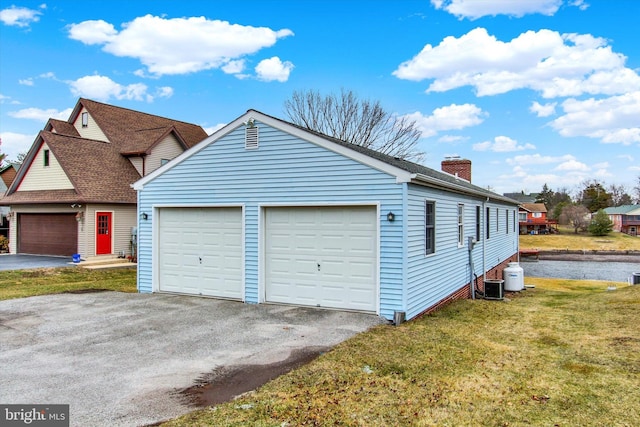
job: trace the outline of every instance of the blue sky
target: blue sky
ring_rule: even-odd
[[[10,159],[27,150],[49,117],[66,120],[79,96],[201,125],[210,132],[252,108],[286,120],[282,105],[294,90],[316,90],[326,94],[352,89],[360,98],[379,100],[386,110],[416,120],[422,132],[420,147],[427,154],[423,163],[437,170],[445,156],[457,155],[473,161],[473,183],[500,193],[517,191],[538,192],[546,182],[553,190],[566,189],[574,193],[586,179],[625,186],[630,195],[640,173],[640,47],[637,34],[640,0],[406,0],[204,1],[39,1],[0,0],[0,148]]]

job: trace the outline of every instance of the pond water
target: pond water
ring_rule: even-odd
[[[519,265],[523,268],[525,277],[562,278],[584,280],[604,280],[620,282],[627,282],[630,276],[634,273],[640,273],[640,262],[610,262],[588,261],[567,261],[553,260],[521,261]]]

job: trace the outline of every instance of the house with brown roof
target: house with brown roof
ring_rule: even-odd
[[[0,205],[10,206],[9,252],[68,256],[79,253],[83,258],[120,256],[133,254],[132,235],[137,224],[137,195],[130,185],[207,137],[206,131],[197,125],[80,98],[67,121],[50,119],[36,138],[14,180],[0,201]]]
[[[18,164],[10,162],[0,167],[0,196],[4,194],[15,178],[17,170],[19,166]],[[9,220],[8,215],[9,211],[9,207],[0,206],[0,236],[8,237],[9,225]]]
[[[557,221],[548,219],[547,216],[547,209],[544,203],[522,203],[519,207],[519,226],[520,234],[547,234],[557,229]]]

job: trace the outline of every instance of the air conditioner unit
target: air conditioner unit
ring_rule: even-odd
[[[485,299],[499,300],[503,300],[504,296],[504,280],[484,280],[484,287]]]

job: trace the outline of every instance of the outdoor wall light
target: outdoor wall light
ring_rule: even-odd
[[[148,218],[148,214],[144,212],[143,212],[140,214],[140,218],[143,220],[147,220]]]
[[[389,222],[393,222],[395,219],[395,214],[393,212],[389,212],[387,215],[387,219]]]

